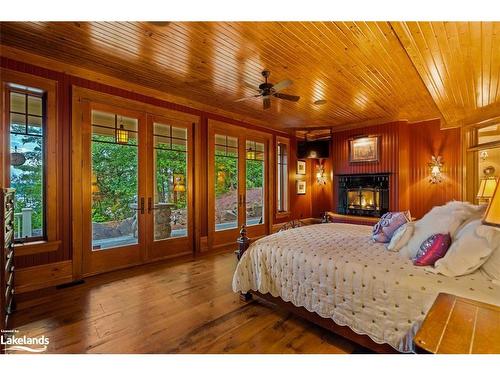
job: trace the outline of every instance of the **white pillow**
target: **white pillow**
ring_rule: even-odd
[[[494,228],[482,225],[481,219],[477,219],[470,222],[458,231],[449,249],[444,257],[436,261],[433,272],[442,274],[451,277],[460,276],[472,273],[484,264],[500,242],[500,237]]]
[[[397,252],[407,244],[411,237],[413,233],[414,229],[414,222],[409,222],[404,224],[397,229],[394,233],[389,244],[388,243],[387,250]]]
[[[418,251],[422,243],[433,234],[440,233],[448,233],[453,237],[460,225],[472,216],[476,215],[484,208],[481,206],[476,206],[467,202],[451,201],[445,205],[432,208],[423,218],[415,222],[414,232],[408,243],[399,253],[403,256],[411,259],[415,258]]]
[[[481,270],[490,278],[497,281],[500,281],[500,230],[493,227],[489,227],[492,229],[497,231],[497,242],[490,257],[487,260],[482,266]]]
[[[477,205],[479,206],[470,205],[466,202],[462,202],[467,204],[463,207],[471,212],[471,214],[468,218],[468,219],[463,222],[456,232],[457,233],[464,227],[474,220],[480,219],[484,216],[487,206],[488,205]],[[452,240],[454,240],[453,237]]]

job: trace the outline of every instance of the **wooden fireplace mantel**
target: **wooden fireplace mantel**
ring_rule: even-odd
[[[327,212],[326,215],[328,216],[329,222],[340,223],[345,223],[363,225],[368,225],[372,226],[378,222],[381,218],[370,216],[362,216],[348,215],[340,214],[332,212]]]

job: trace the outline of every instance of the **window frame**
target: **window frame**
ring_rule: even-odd
[[[477,202],[476,194],[479,188],[478,171],[478,155],[479,151],[494,148],[500,147],[500,141],[495,141],[479,144],[479,130],[496,124],[493,123],[471,126],[462,130],[464,170],[463,177],[463,195],[466,201]]]
[[[47,118],[46,107],[47,95],[45,91],[38,93],[32,93],[28,90],[10,87],[11,82],[7,85],[6,92],[6,100],[8,107],[6,109],[8,120],[9,148],[10,150],[10,141],[12,137],[12,134],[10,130],[10,116],[12,113],[10,105],[11,99],[10,95],[13,93],[24,95],[26,99],[25,107],[26,113],[23,114],[26,118],[26,122],[25,126],[27,131],[28,124],[27,119],[30,115],[28,112],[28,96],[39,97],[42,101],[42,115],[40,116],[42,119],[42,133],[41,137],[43,142],[42,147],[43,166],[42,179],[42,236],[34,236],[27,238],[20,238],[14,239],[14,243],[19,244],[28,244],[34,242],[45,241],[47,237],[47,210],[46,204],[47,200],[46,198],[47,160],[47,144],[46,123]],[[9,162],[9,172],[7,177],[10,185],[11,167]]]
[[[57,107],[57,82],[52,80],[24,73],[17,72],[2,68],[0,71],[2,76],[1,83],[2,112],[3,114],[0,135],[0,142],[4,151],[1,156],[1,163],[3,167],[3,172],[1,178],[2,186],[10,186],[10,93],[16,89],[11,89],[10,85],[15,84],[42,90],[44,98],[44,173],[43,201],[44,211],[44,237],[32,238],[28,241],[22,240],[16,241],[17,255],[26,255],[56,251],[59,249],[61,243],[59,226],[60,222],[59,214],[61,194],[59,185],[60,181],[60,151]]]
[[[290,188],[289,184],[290,178],[290,141],[288,138],[276,136],[276,141],[275,150],[276,156],[275,163],[276,173],[276,177],[275,212],[276,218],[288,217],[290,214]],[[286,197],[281,196],[281,200],[285,202],[285,209],[280,211],[278,204],[281,192],[278,188],[280,179],[281,169],[280,165],[281,165],[279,156],[278,151],[278,147],[280,144],[286,146],[287,158],[286,169],[287,173],[286,186]]]

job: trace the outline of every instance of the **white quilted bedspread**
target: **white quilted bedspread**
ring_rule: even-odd
[[[253,290],[273,295],[324,317],[333,319],[336,324],[350,327],[355,333],[368,335],[376,343],[387,343],[401,352],[412,352],[414,348],[412,339],[439,292],[445,292],[493,304],[500,305],[500,286],[493,283],[478,271],[470,275],[452,278],[434,274],[421,267],[414,266],[410,260],[401,258],[397,253],[387,251],[384,244],[374,243],[371,239],[371,226],[332,223],[307,226],[273,234],[253,243],[239,262],[233,278],[233,290],[238,293]]]

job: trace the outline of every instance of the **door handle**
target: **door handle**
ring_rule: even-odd
[[[158,208],[154,208],[152,203],[152,199],[150,196],[148,199],[148,214],[152,212],[152,211],[157,209]]]
[[[139,207],[134,209],[134,210],[139,211],[140,211],[141,214],[144,214],[145,212],[145,200],[143,196],[142,198],[141,196],[140,201]]]
[[[245,204],[246,199],[246,195],[242,194],[240,194],[239,197],[239,205],[242,206]]]

